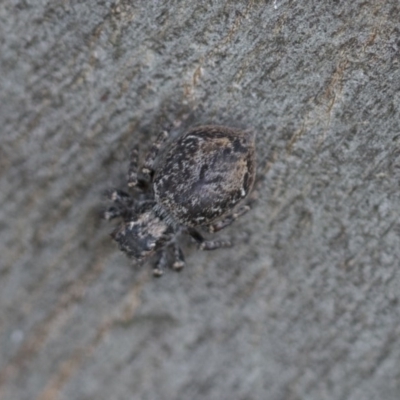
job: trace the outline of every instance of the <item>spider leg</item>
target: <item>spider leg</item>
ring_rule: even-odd
[[[134,146],[136,147],[133,147],[130,153],[129,159],[128,176],[128,186],[131,187],[135,187],[138,183],[138,161],[139,157],[138,146]]]
[[[172,265],[172,269],[176,271],[180,271],[184,268],[185,264],[184,254],[183,253],[181,249],[178,245],[178,244],[174,242],[173,244],[174,256],[174,262]]]
[[[168,130],[163,130],[159,135],[153,144],[147,156],[141,171],[143,175],[147,181],[151,181],[154,173],[154,164],[160,149],[164,143],[165,143],[169,136]]]
[[[129,159],[128,176],[128,185],[129,187],[133,187],[137,185],[138,181],[137,173],[138,167],[138,161],[139,155],[138,150],[138,146],[134,146],[136,147],[133,147],[130,153]]]
[[[209,232],[213,233],[221,230],[230,225],[237,219],[241,216],[247,213],[251,208],[249,205],[245,205],[240,207],[237,211],[231,214],[226,216],[225,218],[209,226],[208,227]]]
[[[219,240],[211,241],[205,240],[203,236],[196,230],[192,228],[189,228],[188,231],[189,235],[198,243],[199,247],[199,249],[204,250],[214,250],[220,248],[225,248],[232,247],[232,245],[231,241],[227,240]]]
[[[113,189],[115,190],[110,190],[106,192],[106,195],[108,199],[114,203],[124,204],[128,204],[132,202],[132,198],[130,194],[122,190],[118,189]]]
[[[156,277],[160,277],[162,276],[167,265],[168,259],[168,247],[164,248],[160,251],[160,256],[154,268],[153,269],[153,275]]]
[[[102,213],[102,217],[106,220],[111,220],[121,216],[122,212],[122,210],[117,207],[113,206],[110,206]]]
[[[102,215],[104,219],[109,220],[122,216],[126,211],[132,204],[133,200],[130,195],[126,192],[121,190],[115,189],[117,190],[110,190],[105,193],[107,197],[113,204],[104,211]]]

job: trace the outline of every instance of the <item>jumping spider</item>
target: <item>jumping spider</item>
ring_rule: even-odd
[[[201,250],[211,250],[224,247],[231,247],[231,242],[226,240],[207,241],[196,228],[204,228],[210,232],[216,232],[226,227],[250,209],[249,205],[240,205],[252,189],[255,177],[255,136],[251,133],[221,126],[200,126],[189,131],[174,141],[160,154],[160,150],[166,143],[169,136],[168,131],[163,131],[153,144],[145,161],[138,174],[138,151],[136,147],[131,151],[128,175],[128,187],[137,189],[135,200],[128,192],[121,190],[113,190],[109,192],[109,199],[114,203],[104,212],[104,218],[108,220],[119,217],[123,220],[110,235],[118,244],[120,249],[136,262],[140,263],[156,253],[161,254],[153,271],[155,276],[161,276],[166,266],[172,264],[173,270],[181,270],[185,264],[184,257],[178,243],[178,238],[181,233],[188,233],[198,244]],[[173,263],[169,263],[171,249],[174,259]]]

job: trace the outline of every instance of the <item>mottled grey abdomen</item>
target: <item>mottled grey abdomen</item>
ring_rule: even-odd
[[[156,200],[178,223],[188,226],[198,226],[211,224],[229,212],[248,195],[254,182],[255,174],[255,141],[254,134],[219,126],[203,126],[191,130],[176,141],[172,143],[159,163],[155,173],[153,185]]]

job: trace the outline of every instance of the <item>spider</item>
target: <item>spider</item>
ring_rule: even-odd
[[[253,187],[255,176],[255,135],[249,132],[222,126],[209,125],[194,128],[166,145],[169,137],[168,131],[162,131],[152,146],[141,168],[138,168],[138,147],[133,148],[130,155],[127,184],[135,196],[123,190],[108,190],[108,196],[112,203],[104,213],[104,218],[110,220],[118,217],[122,220],[111,234],[121,250],[136,263],[140,264],[156,253],[160,256],[153,269],[154,276],[161,276],[168,265],[178,272],[185,266],[184,256],[178,242],[179,236],[183,233],[190,235],[202,250],[211,250],[233,246],[229,240],[206,240],[198,229],[214,233],[230,225],[238,218],[250,210],[250,205],[243,202]]]

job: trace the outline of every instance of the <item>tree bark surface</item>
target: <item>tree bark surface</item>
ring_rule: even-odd
[[[259,1],[140,1],[7,0],[0,5],[0,205],[0,400],[146,400],[166,399],[251,400],[398,400],[400,396],[400,223],[400,6],[398,0],[337,2]],[[151,262],[135,268],[108,236],[114,225],[99,219],[106,188],[124,186],[130,148],[139,143],[143,155],[164,125],[173,124],[175,135],[191,126],[207,123],[220,124],[256,130],[259,173],[263,179],[254,210],[211,238],[233,238],[235,247],[204,253],[184,239],[187,267],[179,274],[168,270],[161,279],[152,279]]]

